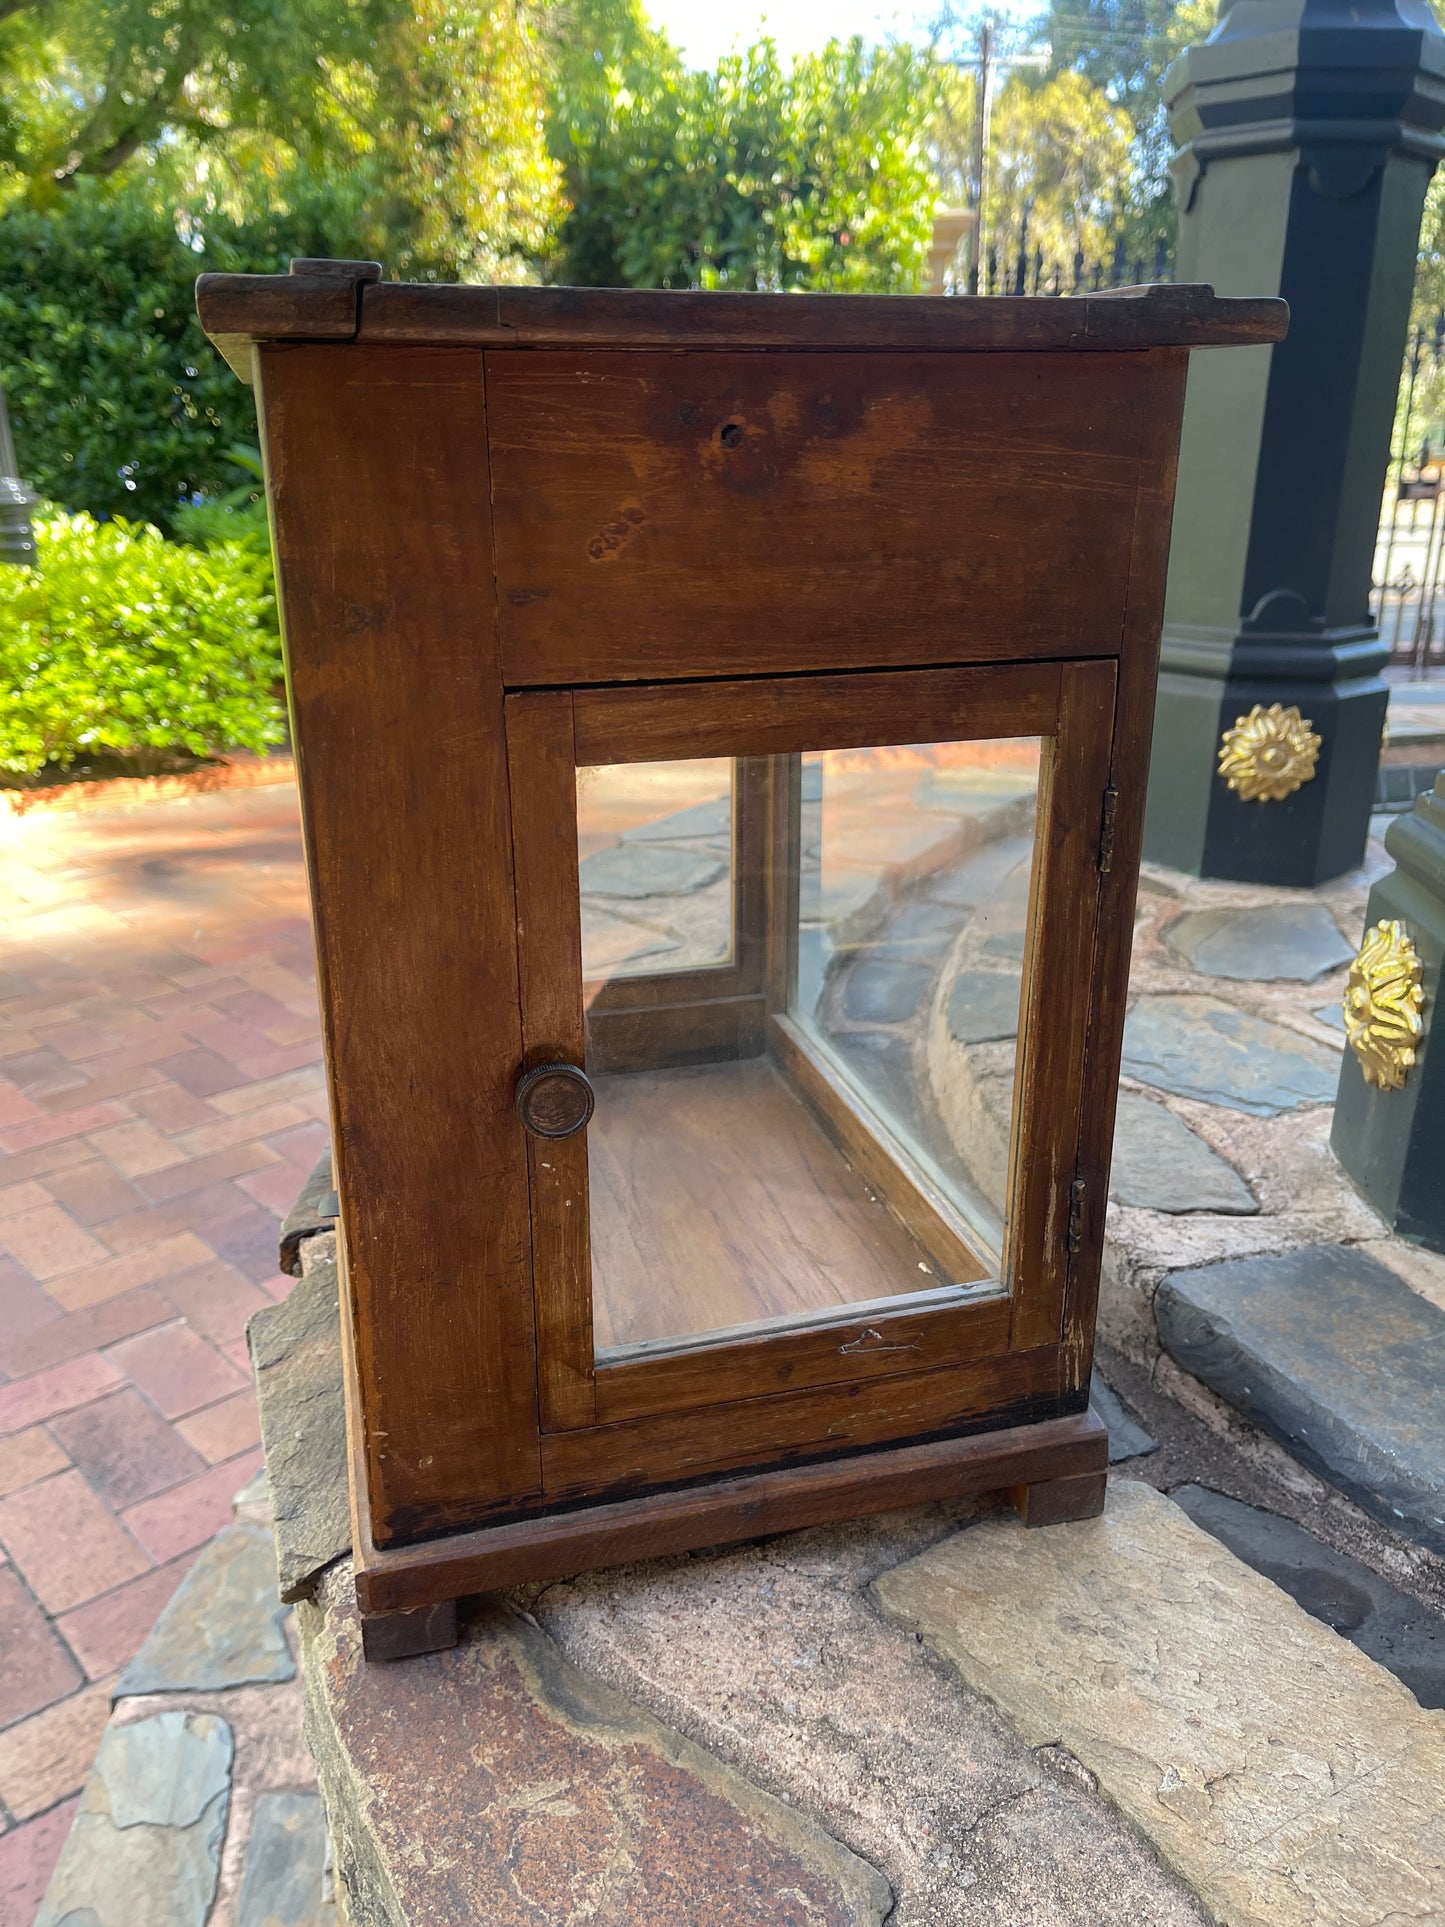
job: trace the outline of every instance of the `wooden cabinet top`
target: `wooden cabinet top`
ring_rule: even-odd
[[[732,293],[386,283],[376,262],[298,261],[285,276],[205,274],[197,282],[197,306],[204,329],[241,374],[249,379],[248,344],[259,341],[354,341],[362,344],[558,348],[1018,351],[1138,350],[1274,342],[1284,337],[1288,304],[1275,298],[1219,298],[1209,286],[1153,286],[1054,298]]]

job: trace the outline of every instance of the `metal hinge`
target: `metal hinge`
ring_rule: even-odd
[[[1101,874],[1108,874],[1112,868],[1115,834],[1115,822],[1119,798],[1118,788],[1108,787],[1103,792],[1099,843],[1098,869]]]
[[[1077,1253],[1082,1243],[1082,1226],[1084,1202],[1086,1194],[1086,1180],[1077,1177],[1071,1184],[1066,1239],[1066,1249],[1071,1255]]]

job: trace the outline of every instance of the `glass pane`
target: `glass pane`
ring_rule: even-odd
[[[969,1227],[975,1249],[996,1269],[1001,1257],[1023,970],[1035,846],[1040,740],[1009,739],[824,753],[803,759],[798,966],[791,1015],[830,1059],[898,1152],[940,1190]]]
[[[598,1101],[587,1133],[596,1346],[602,1354],[712,1333],[804,1324],[916,1295],[939,1302],[998,1288],[1041,743],[1019,739],[827,752],[741,763],[679,762],[582,770],[578,787],[588,1061]]]
[[[580,768],[577,773],[579,867],[584,981],[724,964],[731,957],[734,939],[732,907],[732,762],[726,758]]]

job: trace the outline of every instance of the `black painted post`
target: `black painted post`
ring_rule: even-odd
[[[1445,40],[1423,0],[1233,0],[1207,43],[1189,49],[1166,78],[1182,204],[1178,280],[1212,283],[1220,294],[1280,294],[1291,304],[1291,332],[1282,344],[1194,356],[1183,435],[1146,835],[1148,857],[1205,876],[1307,887],[1355,867],[1364,855],[1387,692],[1379,675],[1386,657],[1369,606],[1375,536],[1408,321],[1423,195],[1445,144]]]
[[[1418,798],[1412,812],[1391,824],[1385,844],[1398,866],[1374,885],[1367,904],[1365,935],[1344,996],[1348,1038],[1330,1140],[1336,1155],[1358,1187],[1398,1234],[1445,1251],[1445,1032],[1432,1057],[1431,1030],[1440,1023],[1438,1006],[1445,955],[1445,775],[1443,771],[1432,791]]]

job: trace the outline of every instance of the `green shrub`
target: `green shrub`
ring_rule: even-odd
[[[135,769],[164,767],[178,755],[209,756],[233,746],[259,751],[283,738],[282,713],[274,691],[282,672],[269,555],[248,543],[224,541],[204,549],[167,541],[155,527],[51,511],[36,523],[39,568],[0,567],[0,770],[11,786],[75,764],[124,758]]]
[[[176,507],[197,494],[221,495],[237,484],[233,446],[256,438],[254,398],[205,338],[195,314],[194,281],[203,271],[285,272],[289,256],[346,252],[342,240],[302,216],[279,216],[242,225],[209,215],[199,249],[178,236],[175,214],[136,188],[105,192],[94,182],[81,182],[51,211],[14,206],[0,220],[0,377],[6,383],[20,475],[50,501],[101,517],[121,515],[173,529]]]

